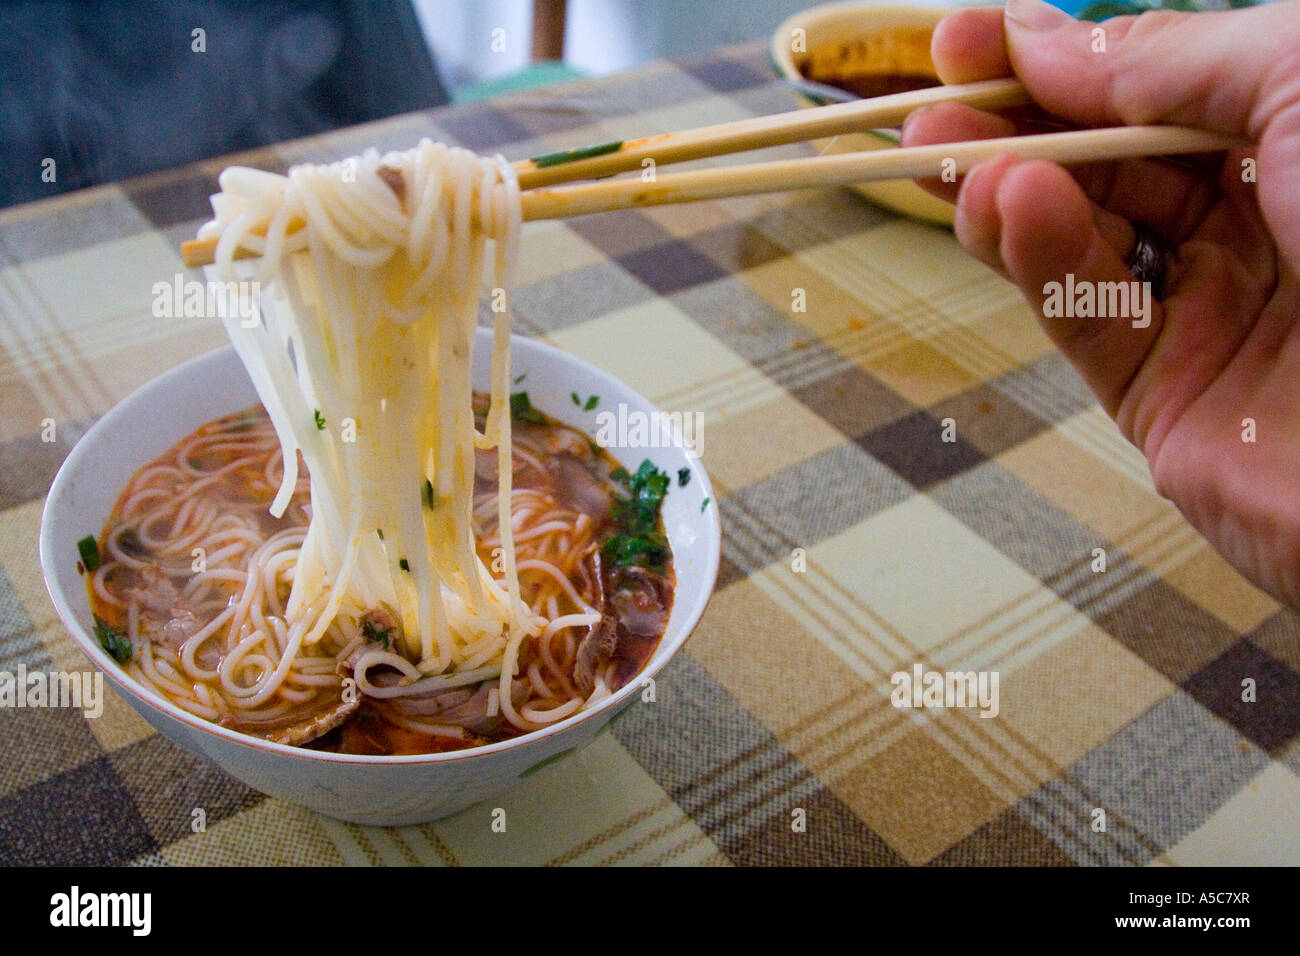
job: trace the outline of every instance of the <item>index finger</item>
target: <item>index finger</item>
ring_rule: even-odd
[[[1013,71],[1006,44],[1003,23],[1003,8],[999,6],[964,8],[944,18],[935,29],[932,39],[932,57],[941,80],[946,84],[958,84],[1013,75]]]

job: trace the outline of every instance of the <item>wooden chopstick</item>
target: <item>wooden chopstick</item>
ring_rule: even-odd
[[[653,159],[657,166],[901,124],[908,114],[919,108],[943,102],[956,102],[991,111],[1033,102],[1020,82],[1013,79],[997,79],[966,84],[938,87],[736,121],[551,154],[513,162],[522,191],[582,179],[599,178],[634,169],[640,170],[645,159]],[[195,267],[212,263],[217,239],[185,240],[180,250],[186,266]],[[243,249],[235,251],[239,259],[255,254]]]
[[[607,153],[538,167],[534,159],[514,163],[523,190],[581,179],[594,179],[633,169],[640,170],[644,159],[653,159],[657,166],[896,125],[918,108],[947,102],[962,103],[979,109],[998,110],[1033,102],[1021,83],[1013,79],[998,79],[965,84],[935,87],[850,102],[798,110],[625,141]]]
[[[522,217],[526,221],[562,218],[633,207],[685,202],[805,188],[894,179],[939,178],[945,171],[957,175],[1006,151],[1027,159],[1042,159],[1071,164],[1139,157],[1218,151],[1242,145],[1238,139],[1180,126],[1136,126],[1081,130],[883,150],[715,168],[660,176],[652,183],[642,182],[639,178],[534,189],[522,194]]]
[[[1002,109],[1033,102],[1024,87],[1012,78],[932,88],[754,118],[535,157],[513,163],[522,188],[522,217],[527,221],[567,217],[617,209],[876,180],[935,177],[948,170],[957,175],[1003,151],[1066,163],[1220,150],[1237,144],[1224,137],[1179,127],[1123,127],[859,153],[719,168],[659,176],[658,166],[899,124],[916,108],[952,101],[983,109]],[[185,240],[180,251],[187,267],[212,263],[217,238]],[[643,182],[641,178],[565,186],[555,185],[641,168],[645,159],[653,159],[656,169],[655,182]],[[235,257],[242,258],[256,254],[240,248]],[[948,159],[954,162],[946,170],[941,164]]]

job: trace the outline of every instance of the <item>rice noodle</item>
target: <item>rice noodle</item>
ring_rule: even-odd
[[[209,231],[221,231],[215,270],[223,280],[257,275],[270,285],[261,298],[262,324],[245,329],[232,309],[226,327],[273,422],[287,465],[301,453],[309,471],[315,514],[297,557],[287,606],[294,643],[308,648],[320,641],[339,614],[357,618],[380,604],[396,609],[407,652],[423,674],[444,674],[489,632],[529,635],[538,629],[521,601],[508,529],[503,576],[491,575],[477,556],[470,512],[475,446],[501,449],[498,505],[502,528],[510,529],[510,417],[508,413],[509,313],[499,312],[493,352],[491,402],[486,429],[476,431],[470,402],[469,363],[477,317],[478,285],[489,239],[495,243],[493,285],[506,287],[520,225],[518,186],[510,165],[423,140],[414,150],[381,156],[375,151],[333,166],[298,166],[280,181],[234,168],[222,174],[223,199]],[[258,221],[270,223],[259,265],[233,262],[233,251]],[[294,253],[286,230],[293,219],[305,222],[305,243]],[[286,466],[276,506],[284,507],[297,468]],[[284,678],[285,667],[278,667],[255,688],[259,697]],[[401,175],[401,196],[383,176]],[[355,441],[341,440],[344,425],[355,428]]]

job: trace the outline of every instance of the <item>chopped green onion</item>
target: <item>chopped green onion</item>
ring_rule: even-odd
[[[120,664],[124,664],[131,659],[133,651],[132,644],[126,636],[110,627],[97,615],[93,615],[95,636],[103,649]]]
[[[575,149],[563,150],[532,157],[532,161],[538,169],[602,155],[618,151],[623,146],[623,140],[605,142]]]
[[[422,491],[422,495],[424,506],[432,511],[435,507],[434,490],[431,481],[426,478]]]
[[[543,425],[547,424],[547,420],[543,414],[533,408],[527,392],[518,392],[511,395],[510,401],[512,418],[522,423]]]
[[[601,544],[602,555],[615,566],[643,566],[662,572],[670,555],[668,541],[659,528],[660,507],[670,485],[667,473],[659,471],[649,459],[643,461],[635,475],[631,475],[621,466],[611,471],[611,478],[629,490],[629,497],[616,497],[610,513],[617,532]]]
[[[320,410],[316,409],[314,411],[314,418],[315,424],[318,430],[324,430],[326,427],[326,421]]]
[[[93,535],[89,535],[77,542],[81,561],[86,570],[92,572],[98,568],[101,562],[96,540]]]
[[[587,400],[583,407],[584,411],[589,411],[595,408],[599,402],[599,397],[595,395],[591,395]]]
[[[689,483],[691,476],[691,472],[689,468],[680,468],[677,474],[679,487],[684,487]]]
[[[390,641],[389,636],[393,628],[380,629],[373,621],[366,621],[363,626],[363,635],[368,639],[377,643],[382,643],[383,649],[388,650],[390,645]]]
[[[406,558],[401,558],[399,561],[399,566],[402,571],[409,572],[410,570],[409,564]]]
[[[702,501],[700,510],[702,514],[710,503],[710,498],[706,497]]]
[[[381,528],[376,528],[376,532],[380,540],[384,540],[384,536]]]

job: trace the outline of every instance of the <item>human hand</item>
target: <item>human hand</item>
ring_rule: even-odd
[[[1021,287],[1047,332],[1082,375],[1121,430],[1146,456],[1155,484],[1228,561],[1255,583],[1292,606],[1300,606],[1300,177],[1300,2],[1282,2],[1222,13],[1153,13],[1082,23],[1037,0],[1009,0],[1006,9],[974,8],[952,14],[934,32],[933,55],[943,81],[957,84],[1015,73],[1045,112],[1077,127],[1173,123],[1224,133],[1257,145],[1189,165],[1144,158],[1065,170],[1055,164],[1004,155],[975,167],[958,183],[926,182],[927,188],[957,202],[955,233],[965,249]],[[1168,251],[1163,301],[1152,302],[1147,326],[1127,315],[1107,318],[1042,315],[1050,283],[1134,282],[1125,261],[1135,246],[1134,222],[1147,224]],[[1014,135],[1018,122],[951,103],[916,112],[904,127],[903,144],[908,146]]]

